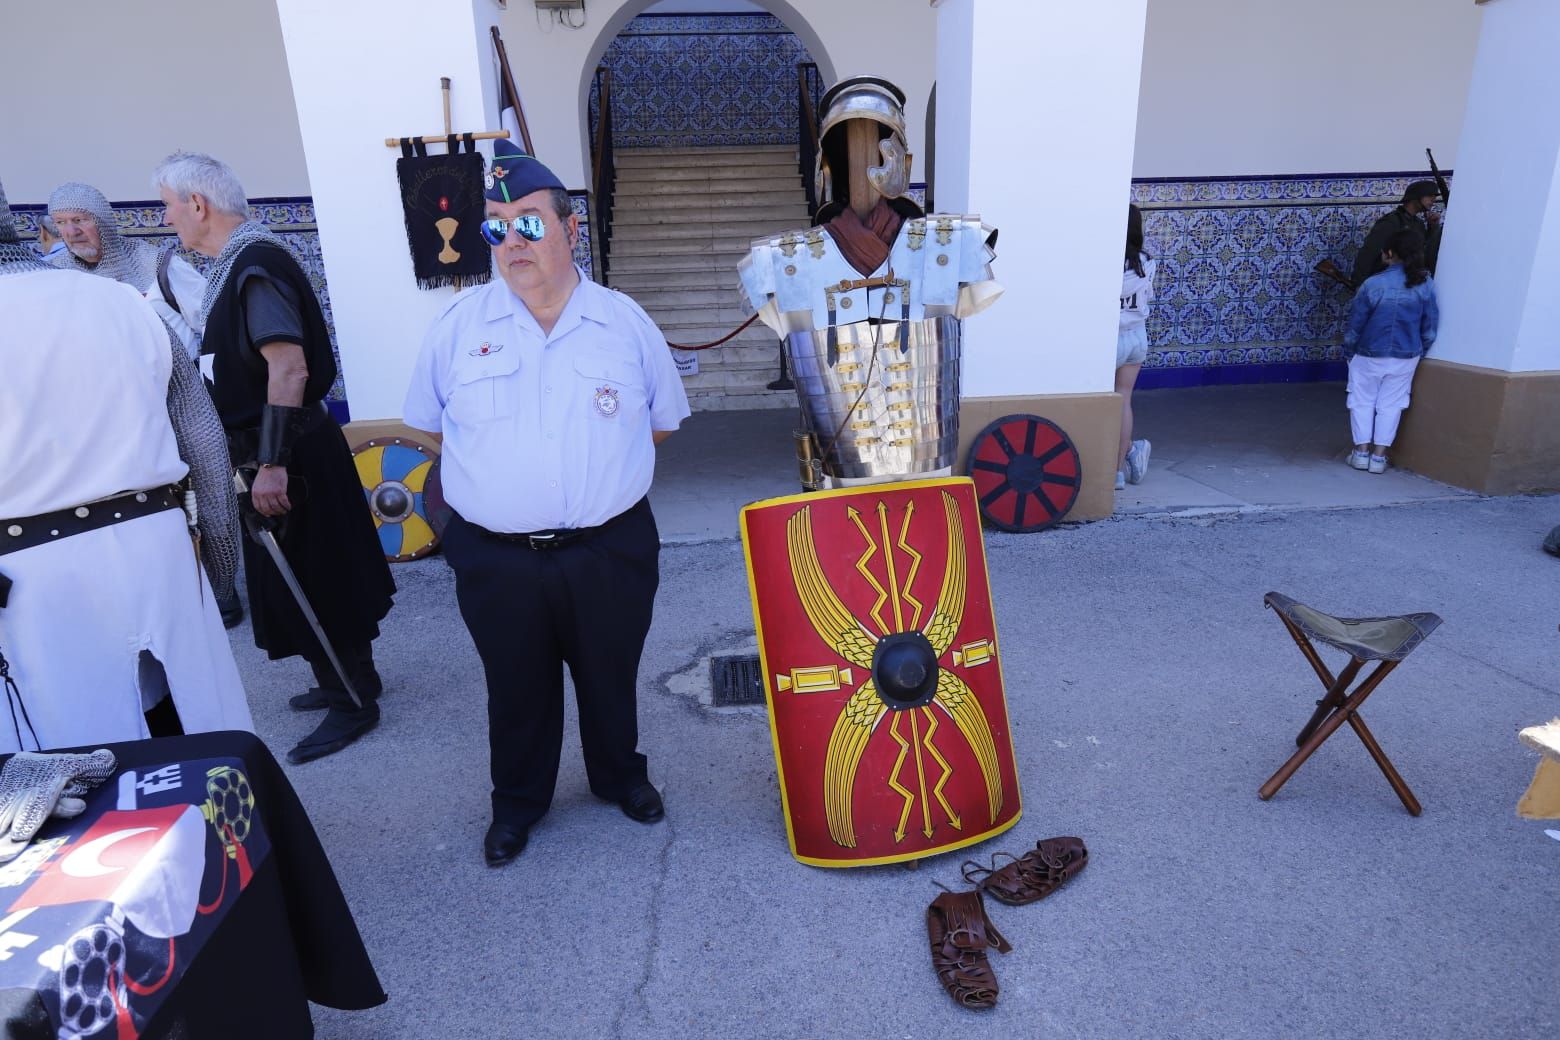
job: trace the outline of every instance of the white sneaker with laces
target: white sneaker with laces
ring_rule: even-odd
[[[1383,473],[1387,467],[1387,460],[1385,456],[1381,455],[1371,455],[1368,464],[1368,471],[1373,474],[1379,474]]]
[[[1126,486],[1126,477],[1122,470],[1118,470],[1115,477],[1114,490],[1119,491],[1124,490]]]
[[[1350,454],[1347,461],[1352,468],[1363,471],[1367,470],[1370,456],[1368,451],[1353,450]]]
[[[1146,473],[1148,466],[1151,448],[1150,442],[1145,439],[1133,440],[1127,455],[1126,460],[1128,468],[1126,476],[1129,482],[1135,485],[1141,482]]]

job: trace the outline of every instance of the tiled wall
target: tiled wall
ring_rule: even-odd
[[[1347,271],[1371,223],[1397,204],[1407,183],[1423,174],[1136,181],[1131,196],[1143,209],[1148,250],[1160,258],[1158,298],[1149,319],[1150,351],[1138,385],[1144,388],[1234,383],[1342,379],[1343,365],[1338,345],[1348,292],[1311,270],[1319,259],[1332,258]],[[310,198],[254,199],[252,212],[281,236],[304,266],[330,319],[330,300]],[[116,203],[122,225],[129,234],[159,239],[169,237],[159,202]],[[589,276],[594,272],[588,196],[581,190],[571,194],[583,233],[574,258]],[[35,234],[36,206],[16,206],[18,229],[24,238]],[[331,395],[337,415],[346,415],[346,389],[339,380]],[[203,257],[188,257],[200,269],[210,262]],[[924,187],[915,185],[911,193],[923,198]]]
[[[1345,371],[1338,344],[1350,293],[1312,270],[1319,260],[1330,257],[1347,273],[1372,222],[1397,205],[1409,181],[1426,176],[1421,173],[1187,180],[1134,181],[1131,199],[1144,209],[1146,248],[1161,259],[1156,288],[1158,297],[1149,317],[1150,351],[1138,384],[1143,387],[1340,379]]]
[[[302,266],[318,296],[331,331],[332,348],[337,357],[338,377],[328,399],[332,410],[342,422],[349,418],[346,391],[340,371],[340,363],[329,293],[312,202],[309,197],[251,199],[251,218],[262,221],[284,241]],[[163,223],[164,208],[160,202],[137,201],[113,204],[123,233],[161,243],[174,235]],[[583,191],[571,192],[571,202],[580,222],[580,236],[573,257],[589,277],[594,270],[588,195]],[[40,205],[14,206],[18,232],[23,239],[36,238],[38,215],[46,208]],[[211,259],[181,250],[182,255],[204,275]]]
[[[615,147],[793,144],[797,136],[797,64],[812,60],[798,38],[778,19],[768,14],[728,14],[724,15],[647,15],[634,18],[609,46],[600,63],[612,71],[613,135]],[[592,127],[596,116],[595,88],[590,99]]]

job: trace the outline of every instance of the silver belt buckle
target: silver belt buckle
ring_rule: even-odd
[[[527,534],[528,544],[531,549],[535,550],[551,548],[557,536],[553,533],[547,533],[543,534]]]

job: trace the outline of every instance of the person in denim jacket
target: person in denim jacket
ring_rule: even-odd
[[[1347,394],[1354,446],[1348,462],[1356,469],[1382,474],[1386,467],[1386,451],[1394,441],[1402,411],[1409,406],[1411,381],[1418,363],[1437,338],[1438,310],[1434,285],[1425,264],[1426,236],[1411,227],[1395,234],[1381,256],[1387,267],[1364,281],[1351,304],[1342,346],[1349,363]]]

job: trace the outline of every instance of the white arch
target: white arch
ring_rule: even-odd
[[[588,173],[592,169],[590,157],[591,148],[589,110],[589,96],[597,67],[610,44],[630,21],[654,4],[657,0],[629,0],[606,18],[587,52],[577,93],[577,120],[583,169]],[[826,86],[836,81],[835,66],[819,35],[793,5],[785,0],[753,0],[784,23],[787,29],[798,37],[817,66],[822,81]]]

